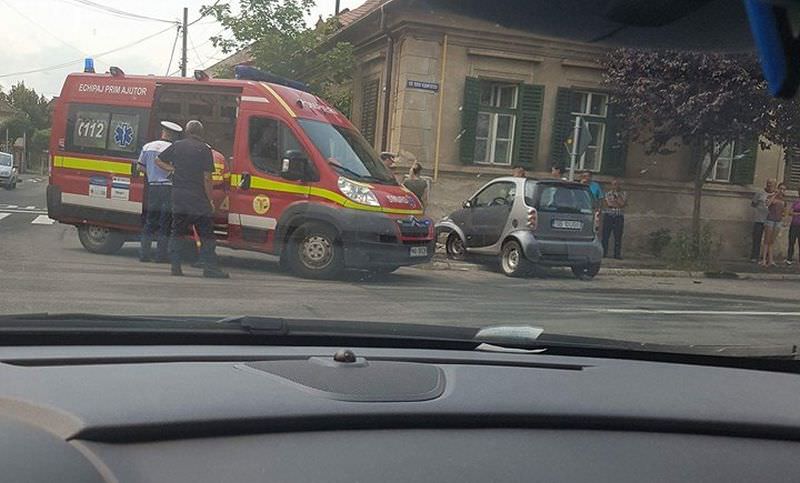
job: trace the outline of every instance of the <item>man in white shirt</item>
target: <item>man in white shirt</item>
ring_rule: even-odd
[[[167,121],[161,121],[161,138],[144,145],[137,161],[138,168],[146,174],[145,185],[146,193],[143,208],[145,213],[141,237],[140,262],[152,262],[151,253],[152,238],[156,237],[157,243],[157,253],[155,261],[159,263],[165,263],[169,261],[167,252],[169,231],[171,224],[171,192],[172,182],[167,171],[158,166],[155,161],[162,152],[169,147],[182,131],[181,125]]]

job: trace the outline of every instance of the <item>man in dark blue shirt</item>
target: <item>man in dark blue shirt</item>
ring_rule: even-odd
[[[201,240],[200,260],[204,267],[203,276],[211,278],[228,278],[228,274],[219,269],[215,252],[216,243],[213,228],[213,203],[211,174],[214,170],[212,151],[202,139],[204,128],[200,121],[193,120],[188,122],[185,128],[185,138],[172,144],[158,156],[157,163],[160,167],[172,173],[172,197],[173,221],[170,235],[169,248],[172,275],[183,276],[181,264],[180,238],[186,235],[193,226]]]

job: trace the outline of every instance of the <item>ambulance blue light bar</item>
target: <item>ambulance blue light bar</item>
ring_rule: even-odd
[[[234,67],[235,78],[241,80],[248,80],[262,82],[266,82],[281,85],[306,92],[310,92],[310,88],[307,84],[289,79],[269,72],[263,71],[249,65],[239,64]]]

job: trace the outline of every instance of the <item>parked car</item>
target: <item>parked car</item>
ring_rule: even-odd
[[[599,216],[593,207],[589,188],[582,184],[560,180],[539,180],[517,177],[502,177],[490,181],[465,202],[462,207],[437,223],[437,234],[447,233],[446,250],[448,256],[457,259],[465,258],[469,254],[499,257],[501,270],[508,276],[522,276],[529,272],[533,265],[554,266],[569,266],[577,278],[592,278],[599,272],[603,251],[598,235]]]
[[[13,157],[11,154],[0,152],[0,183],[7,189],[15,189],[18,180],[17,170],[13,163]]]

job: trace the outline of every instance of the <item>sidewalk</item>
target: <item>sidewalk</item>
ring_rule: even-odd
[[[658,277],[703,278],[717,278],[747,280],[789,280],[800,281],[800,264],[795,263],[791,266],[787,266],[781,261],[778,266],[765,269],[754,263],[744,260],[728,260],[720,262],[720,271],[711,272],[677,270],[668,268],[665,263],[653,258],[645,259],[630,259],[616,260],[612,258],[605,258],[599,275]],[[482,270],[487,271],[497,271],[496,264],[492,264],[492,259],[460,261],[450,260],[442,253],[437,253],[430,264],[419,267],[432,270],[445,270],[468,271]]]

